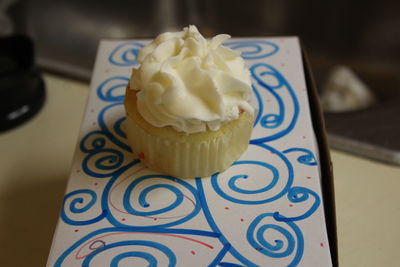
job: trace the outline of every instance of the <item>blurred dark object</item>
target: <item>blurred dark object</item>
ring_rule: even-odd
[[[34,63],[34,52],[33,45],[30,39],[24,36],[13,36],[9,37],[0,38],[0,131],[5,131],[20,124],[33,117],[40,109],[44,102],[45,94],[44,85],[39,72]]]
[[[372,159],[394,164],[400,165],[400,125],[399,121],[400,109],[400,72],[395,72],[387,71],[383,68],[373,70],[369,70],[364,68],[358,68],[358,75],[363,82],[368,85],[370,92],[375,96],[375,100],[373,104],[365,108],[360,108],[352,110],[337,112],[326,112],[325,115],[329,139],[332,146],[338,149],[357,154]]]
[[[16,2],[9,13],[15,23],[13,27],[16,32],[24,33],[32,37],[37,47],[38,63],[43,68],[86,80],[90,79],[99,39],[150,38],[161,32],[179,30],[190,24],[195,24],[203,34],[209,37],[218,33],[228,33],[235,37],[294,35],[300,36],[307,51],[319,88],[324,84],[332,68],[337,65],[344,65],[348,67],[367,84],[378,98],[377,104],[364,110],[338,113],[326,113],[326,119],[330,142],[333,147],[392,163],[400,164],[400,134],[400,130],[397,121],[399,102],[398,98],[400,87],[400,2],[392,0],[370,1],[353,0],[324,1],[254,0],[244,1],[232,0],[173,0],[169,1],[159,0],[140,1],[136,0],[107,1],[81,0],[26,0]]]

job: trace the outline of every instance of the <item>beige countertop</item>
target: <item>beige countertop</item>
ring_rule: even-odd
[[[0,134],[0,262],[2,266],[45,266],[65,188],[89,89],[87,84],[52,75],[45,75],[47,90],[47,99],[44,107],[34,119],[15,129]],[[400,248],[400,197],[398,192],[400,187],[400,167],[390,166],[332,150],[332,156],[335,179],[337,222],[339,246],[339,258],[340,266],[399,266],[397,255]]]

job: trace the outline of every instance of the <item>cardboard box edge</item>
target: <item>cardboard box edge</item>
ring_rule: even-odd
[[[322,110],[318,95],[316,84],[312,73],[308,57],[304,47],[304,43],[299,39],[302,55],[305,78],[308,92],[308,101],[309,99],[312,122],[318,145],[320,159],[321,179],[321,187],[325,213],[328,238],[330,246],[330,250],[333,266],[339,266],[338,255],[337,234],[336,217],[335,200],[333,174],[333,167],[330,155],[326,129]]]

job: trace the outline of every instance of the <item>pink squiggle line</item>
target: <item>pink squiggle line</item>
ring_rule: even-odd
[[[142,167],[132,173],[131,173],[125,178],[119,182],[114,185],[111,189],[109,194],[108,199],[109,202],[111,207],[121,213],[129,215],[133,215],[132,214],[123,210],[122,210],[115,206],[111,199],[112,191],[113,193],[114,189],[133,175],[141,171],[147,167]],[[183,214],[185,215],[170,216],[164,217],[144,216],[140,216],[151,219],[155,220],[154,219],[158,220],[159,219],[163,220],[168,219],[172,219],[181,218],[187,216],[187,214]],[[193,208],[195,205],[195,203],[192,199],[185,195],[182,195],[193,204]],[[139,216],[141,215],[136,215]]]
[[[93,251],[89,253],[82,256],[79,256],[80,252],[88,245],[93,243],[101,239],[102,238],[115,235],[128,234],[143,234],[156,235],[169,236],[183,239],[198,243],[211,249],[215,249],[214,248],[213,246],[209,244],[196,239],[191,238],[184,236],[173,234],[163,233],[159,233],[139,232],[120,232],[118,233],[111,233],[105,234],[94,239],[88,241],[83,245],[80,247],[75,256],[75,260],[80,260],[85,258],[95,252],[95,250],[96,250],[102,247],[94,248],[92,248]]]

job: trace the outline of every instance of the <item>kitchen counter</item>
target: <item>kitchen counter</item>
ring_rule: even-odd
[[[79,130],[89,91],[88,84],[53,75],[45,74],[45,79],[47,90],[47,97],[45,105],[38,115],[20,127],[0,134],[0,262],[5,266],[44,266],[46,262],[59,213]],[[339,253],[340,266],[396,266],[400,237],[400,229],[397,224],[400,219],[400,197],[398,193],[400,186],[400,167],[387,165],[331,150],[334,169]]]

